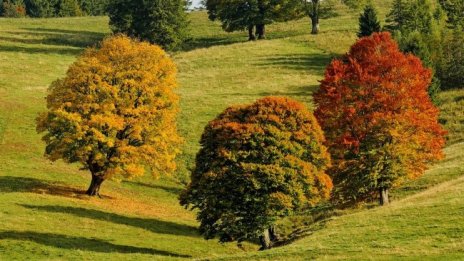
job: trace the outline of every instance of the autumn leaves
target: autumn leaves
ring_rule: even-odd
[[[430,163],[441,158],[445,132],[438,123],[438,111],[430,101],[427,91],[432,75],[415,56],[402,54],[388,33],[378,33],[359,40],[344,57],[335,60],[328,66],[319,91],[314,96],[317,107],[314,115],[301,103],[285,97],[267,97],[248,105],[232,106],[207,124],[201,139],[201,146],[191,178],[191,182],[181,196],[181,204],[198,210],[201,233],[207,238],[219,237],[222,242],[261,238],[262,248],[269,248],[275,238],[273,226],[276,220],[331,199],[337,206],[380,198],[382,203],[388,203],[388,190],[405,180],[422,175]],[[48,111],[38,117],[37,128],[47,145],[45,154],[52,160],[63,159],[68,162],[78,162],[93,175],[93,179],[87,194],[96,195],[103,180],[115,176],[130,177],[142,175],[148,168],[155,175],[175,171],[175,158],[179,151],[180,138],[176,133],[176,119],[178,99],[173,90],[176,86],[175,67],[170,58],[158,47],[121,36],[104,40],[100,49],[89,49],[69,69],[66,77],[53,83],[47,101]]]
[[[46,156],[53,161],[62,159],[70,163],[78,162],[92,174],[92,182],[86,194],[93,196],[97,195],[101,184],[106,179],[117,176],[130,177],[142,175],[148,168],[153,175],[172,172],[175,168],[175,157],[179,150],[180,138],[177,134],[175,121],[178,108],[178,98],[174,91],[176,85],[176,69],[174,64],[165,52],[159,47],[130,39],[124,36],[117,36],[104,40],[99,49],[88,49],[69,69],[65,78],[56,81],[52,84],[47,100],[48,112],[41,114],[37,120],[37,132],[45,132],[43,139],[46,144]],[[99,181],[97,185],[94,180]]]

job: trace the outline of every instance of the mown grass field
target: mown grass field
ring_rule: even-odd
[[[107,18],[13,19],[0,19],[0,260],[29,259],[174,259],[190,258],[201,259],[343,259],[444,258],[455,259],[464,258],[464,193],[464,90],[447,91],[441,94],[442,122],[450,132],[446,160],[432,167],[424,177],[409,183],[393,192],[394,203],[388,207],[353,210],[317,224],[310,235],[290,245],[264,252],[257,252],[257,246],[249,243],[242,250],[234,244],[220,244],[213,240],[205,242],[196,230],[195,215],[179,206],[177,196],[188,178],[188,169],[192,167],[203,126],[229,105],[249,102],[266,95],[283,95],[293,97],[312,107],[311,94],[317,88],[325,67],[333,57],[343,54],[356,39],[357,12],[340,8],[341,16],[321,21],[321,35],[309,35],[309,19],[268,26],[268,40],[248,43],[244,32],[230,34],[222,32],[218,24],[209,22],[205,13],[191,13],[192,40],[185,50],[171,54],[179,67],[179,90],[182,110],[178,121],[180,132],[185,137],[184,153],[179,159],[179,170],[175,176],[154,180],[148,176],[140,179],[120,182],[110,181],[103,184],[103,199],[90,199],[80,194],[89,185],[90,174],[79,170],[79,166],[47,162],[43,156],[43,144],[35,130],[35,118],[38,112],[45,110],[46,87],[54,80],[64,76],[67,68],[85,47],[94,45],[109,33]],[[384,17],[390,1],[378,1],[380,16]]]

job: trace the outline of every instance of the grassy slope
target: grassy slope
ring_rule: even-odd
[[[111,181],[102,186],[106,199],[90,199],[78,195],[89,182],[89,174],[79,171],[77,166],[69,166],[60,162],[51,164],[42,157],[43,145],[34,129],[34,119],[38,111],[44,110],[45,87],[53,80],[64,75],[67,67],[85,46],[91,45],[108,33],[106,18],[67,18],[63,19],[0,19],[0,221],[0,257],[23,259],[29,257],[52,259],[111,258],[133,258],[199,257],[218,258],[241,253],[233,244],[221,245],[213,241],[205,241],[196,234],[194,215],[178,206],[176,197],[182,187],[175,179],[167,177],[155,182],[148,177],[137,180],[119,183]],[[185,180],[188,168],[192,166],[194,153],[198,148],[198,140],[205,123],[229,105],[251,101],[266,95],[288,95],[311,105],[310,93],[315,89],[325,66],[333,56],[343,53],[355,39],[356,18],[352,15],[346,15],[323,22],[321,35],[311,36],[307,34],[308,20],[270,26],[268,42],[240,43],[244,38],[243,33],[226,34],[221,31],[218,25],[209,23],[204,14],[196,13],[192,16],[193,40],[188,51],[177,53],[174,57],[179,66],[180,90],[182,111],[179,121],[179,127],[186,140],[185,153],[181,158],[178,176]],[[360,218],[366,222],[376,218],[376,211],[385,212],[385,216],[394,218],[403,203],[391,207],[372,211],[362,211],[351,216],[344,216],[328,223],[327,228],[292,246],[275,250],[259,258],[298,256],[299,249],[317,249],[314,240],[322,242],[319,252],[305,252],[315,256],[340,256],[342,248],[358,249],[360,245],[353,240],[337,247],[337,242],[346,242],[341,236],[331,244],[334,231],[349,235],[352,229],[360,230],[359,235],[367,235],[384,240],[382,244],[388,244],[388,238],[379,233],[370,233],[371,226],[363,226],[361,230],[355,220]],[[401,198],[462,175],[463,146],[458,144],[447,149],[449,156],[447,160],[430,171],[422,179],[409,183],[405,189],[396,191],[395,198]],[[444,119],[452,132],[452,142],[462,141],[463,125],[462,105],[464,92],[454,91],[443,94]],[[456,211],[432,210],[426,213],[421,204],[408,204],[417,213],[441,214],[444,226],[451,221],[462,202]],[[450,183],[449,193],[435,193],[437,200],[445,201],[447,196],[458,198]],[[410,235],[393,230],[382,230],[398,237],[401,242],[407,242]],[[368,245],[371,241],[362,241],[361,246],[371,250],[376,245]],[[440,240],[446,243],[454,239],[446,233]],[[416,198],[425,205],[430,197]],[[420,247],[411,245],[412,253],[418,253]],[[385,218],[385,226],[395,221]],[[404,220],[415,220],[405,213]],[[417,221],[416,225],[425,224],[425,219]],[[430,242],[435,244],[438,239],[432,238]],[[246,245],[252,251],[256,246]]]

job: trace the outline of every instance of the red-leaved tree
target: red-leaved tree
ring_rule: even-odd
[[[438,123],[438,110],[432,103],[427,93],[431,80],[431,70],[424,67],[418,58],[401,52],[389,33],[376,33],[371,36],[360,39],[343,58],[333,60],[326,70],[325,77],[318,92],[314,96],[317,107],[315,114],[325,133],[329,150],[333,159],[333,166],[330,170],[335,186],[334,195],[340,202],[351,203],[371,199],[379,195],[381,204],[389,204],[388,193],[389,189],[405,180],[421,176],[427,168],[428,164],[443,157],[442,149],[445,143],[444,138],[445,132]]]

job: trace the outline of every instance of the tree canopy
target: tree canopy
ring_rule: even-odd
[[[179,136],[177,135],[175,119],[178,108],[178,98],[173,89],[176,87],[176,69],[172,61],[160,47],[143,42],[138,42],[123,36],[117,36],[104,40],[99,49],[90,48],[69,68],[65,78],[56,81],[50,86],[47,102],[48,111],[40,114],[37,120],[37,131],[44,134],[43,139],[46,144],[45,154],[52,162],[61,159],[69,163],[80,163],[85,170],[89,170],[92,175],[92,182],[87,194],[96,196],[103,181],[112,177],[131,177],[143,175],[146,170],[150,170],[153,175],[172,172],[175,168],[174,160],[178,150]]]
[[[187,38],[187,29],[188,23],[186,11],[187,5],[187,1],[183,0],[159,0],[155,1],[135,0],[115,0],[109,2],[108,10],[110,21],[110,27],[114,33],[123,33],[129,36],[155,44],[159,45],[166,49],[171,50],[180,46]]]
[[[272,232],[272,227],[277,219],[307,207],[313,206],[320,201],[328,198],[332,187],[332,181],[325,171],[331,162],[324,144],[324,136],[314,116],[300,103],[288,98],[268,97],[259,100],[250,105],[230,107],[207,125],[201,139],[201,148],[196,157],[196,165],[191,175],[191,182],[181,196],[181,204],[198,210],[198,219],[201,223],[200,232],[208,239],[218,236],[221,242],[238,241],[260,238],[263,249],[270,247],[269,236]]]
[[[284,0],[280,1],[262,0],[206,0],[205,3],[209,16],[210,20],[217,20],[221,21],[223,29],[228,32],[244,30],[249,30],[249,39],[254,41],[255,37],[253,29],[256,25],[256,33],[259,39],[265,38],[265,26],[274,22],[286,21],[301,17],[303,13],[301,8],[301,4],[300,0]]]
[[[429,163],[441,158],[445,132],[438,123],[438,110],[432,103],[427,93],[431,80],[431,70],[424,67],[418,58],[409,54],[403,54],[389,33],[375,33],[370,37],[362,38],[352,46],[345,58],[333,60],[326,70],[324,79],[321,83],[320,89],[314,96],[317,107],[315,114],[325,133],[329,149],[334,163],[330,173],[334,181],[336,200],[349,203],[372,199],[380,194],[381,203],[388,203],[388,190],[406,180],[422,176]]]

